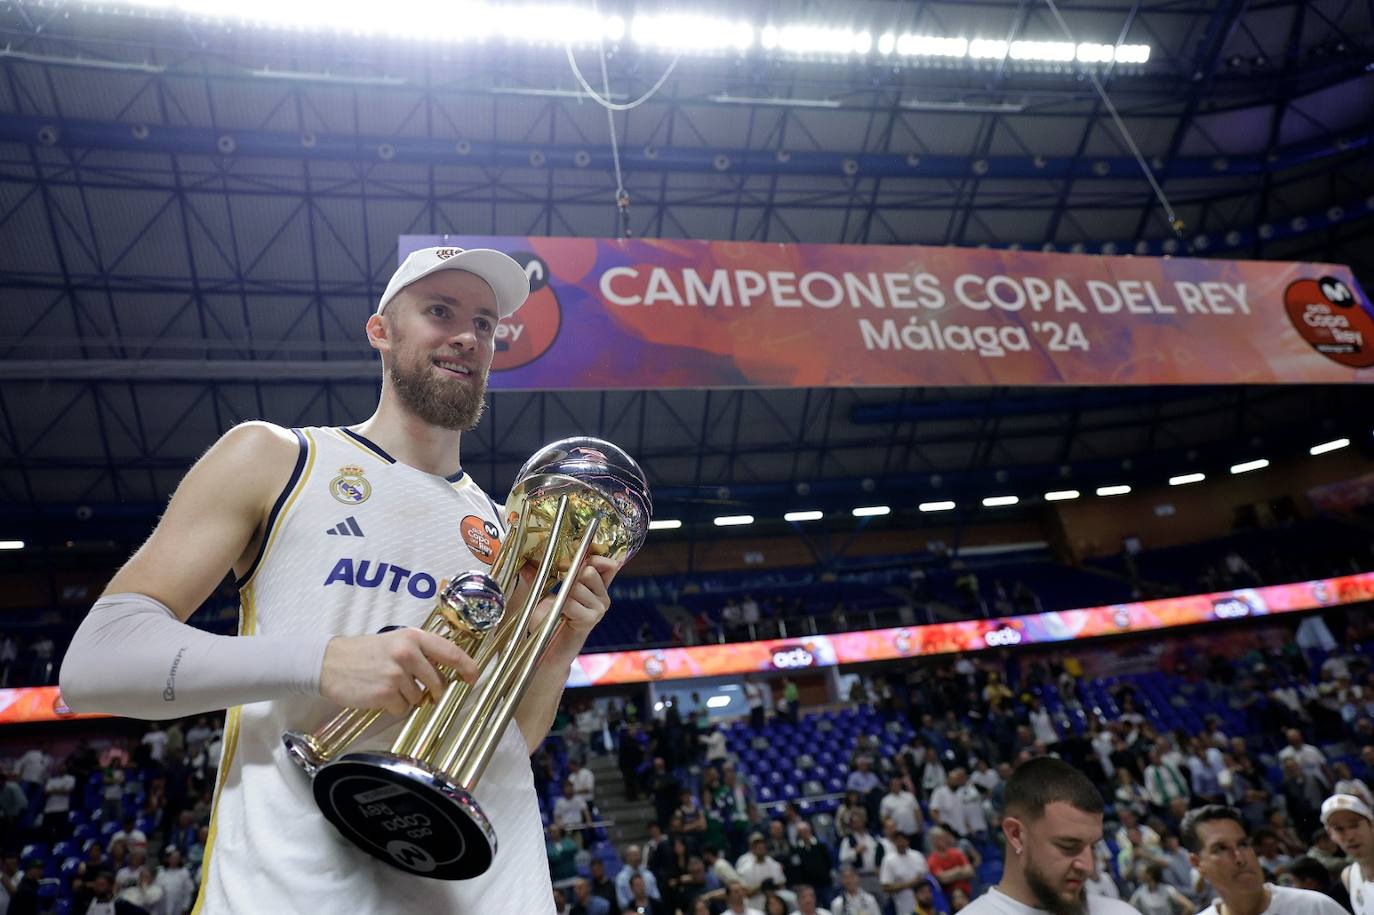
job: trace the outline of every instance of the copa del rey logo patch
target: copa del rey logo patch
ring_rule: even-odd
[[[487,565],[491,565],[500,546],[499,532],[494,523],[474,515],[468,515],[461,520],[460,527],[461,535],[464,543],[478,560]]]

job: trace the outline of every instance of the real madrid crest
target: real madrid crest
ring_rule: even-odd
[[[361,504],[369,498],[372,492],[371,484],[364,478],[364,469],[357,466],[345,466],[340,468],[339,473],[330,483],[329,487],[332,496],[339,502],[351,505]]]

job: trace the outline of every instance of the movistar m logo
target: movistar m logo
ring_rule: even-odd
[[[355,560],[345,557],[336,562],[324,583],[326,587],[336,584],[365,588],[383,588],[393,593],[400,593],[402,589],[417,599],[430,599],[437,593],[437,583],[434,577],[423,571],[415,572],[394,563]]]

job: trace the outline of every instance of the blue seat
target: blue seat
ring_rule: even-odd
[[[23,847],[21,851],[21,861],[25,861],[33,859],[41,860],[47,863],[51,858],[51,847],[46,843],[32,843]]]
[[[52,856],[57,859],[65,859],[79,854],[79,842],[71,840],[65,840],[55,844],[52,849]]]
[[[73,838],[78,841],[83,843],[88,840],[93,839],[97,834],[97,828],[87,822],[76,827],[73,831]]]

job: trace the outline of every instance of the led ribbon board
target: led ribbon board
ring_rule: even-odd
[[[574,687],[736,675],[755,672],[804,670],[830,666],[1137,633],[1205,623],[1266,616],[1374,600],[1374,571],[1342,577],[1215,593],[992,619],[983,619],[788,639],[665,649],[584,654],[575,661],[567,686]]]
[[[828,666],[1118,635],[1243,618],[1260,617],[1374,600],[1374,571],[1360,574],[1288,584],[1072,610],[789,639],[678,648],[584,654],[575,659],[567,685],[577,687],[735,675],[752,672],[803,670]],[[0,725],[97,717],[72,713],[63,704],[57,687],[0,688]]]
[[[400,236],[400,257],[422,246],[489,247],[508,252],[527,268],[533,292],[522,310],[499,327],[491,386],[507,390],[1006,385],[1099,385],[1337,383],[1374,380],[1374,308],[1346,266],[1318,264],[1036,253],[961,248],[481,236]]]

